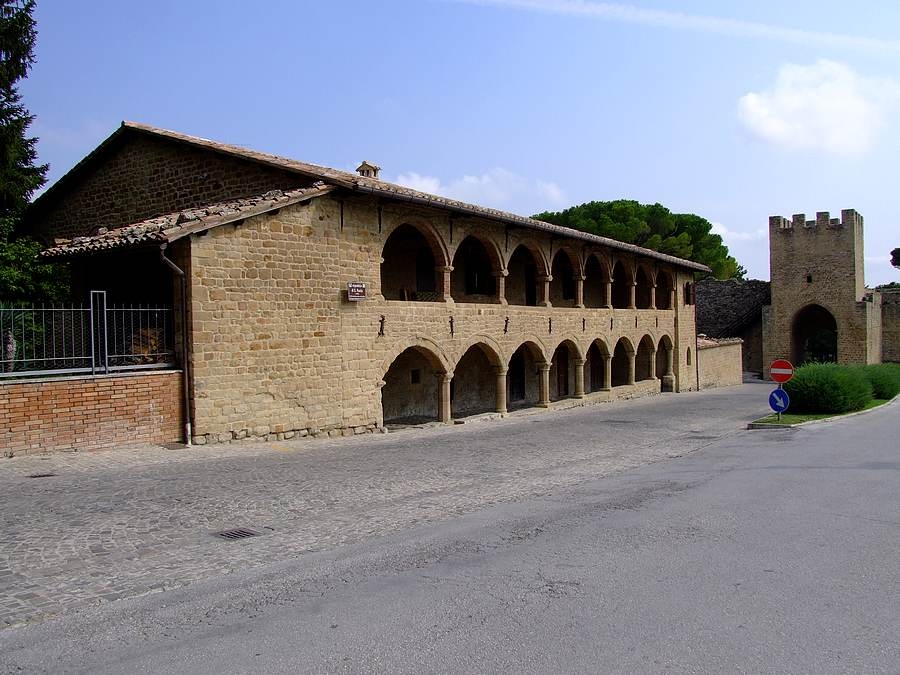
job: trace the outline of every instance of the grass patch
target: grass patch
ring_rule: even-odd
[[[780,422],[778,421],[777,414],[773,414],[754,420],[753,424],[768,424],[774,426],[787,426],[800,423],[839,417],[849,413],[818,413],[804,414],[782,413]],[[867,410],[875,408],[889,402],[892,399],[873,399],[860,410]]]

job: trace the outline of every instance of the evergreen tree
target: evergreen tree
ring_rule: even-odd
[[[27,136],[28,128],[34,119],[22,103],[16,84],[26,76],[34,60],[33,52],[37,31],[33,17],[34,0],[0,0],[0,302],[27,301],[37,302],[58,299],[66,293],[65,270],[60,267],[46,264],[36,259],[41,247],[35,240],[17,233],[25,209],[33,193],[45,183],[48,165],[37,165],[36,138]]]
[[[701,263],[710,267],[714,276],[721,279],[744,278],[746,271],[730,254],[719,235],[712,233],[712,225],[708,220],[693,214],[675,214],[660,204],[645,205],[633,200],[617,200],[608,202],[595,201],[566,209],[560,212],[546,212],[535,215],[536,219],[637,245],[667,254]]]

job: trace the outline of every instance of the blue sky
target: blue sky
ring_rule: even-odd
[[[21,92],[34,115],[41,161],[51,163],[50,180],[57,179],[127,119],[351,171],[364,158],[380,165],[387,180],[527,215],[590,201],[623,198],[662,203],[674,211],[698,213],[711,221],[752,278],[768,279],[767,216],[855,208],[865,217],[866,281],[871,285],[900,279],[889,263],[889,251],[900,245],[898,175],[900,152],[900,3],[791,0],[724,3],[707,0],[642,0],[626,4],[571,0],[474,0],[184,1],[38,0],[37,61]]]

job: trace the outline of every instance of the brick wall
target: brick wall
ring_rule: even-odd
[[[5,453],[22,454],[73,449],[84,450],[135,444],[158,444],[183,440],[181,371],[32,380],[0,383],[0,447]]]
[[[237,197],[264,193],[269,190],[295,188],[304,184],[305,179],[297,175],[255,163],[225,156],[184,144],[132,133],[123,140],[119,146],[108,150],[109,156],[67,195],[47,213],[33,215],[40,218],[40,228],[36,233],[50,243],[55,238],[90,234],[93,229],[102,226],[110,229],[159,215]]]
[[[716,341],[699,340],[698,351],[698,364],[701,389],[738,385],[742,383],[742,354],[741,343],[740,339]]]

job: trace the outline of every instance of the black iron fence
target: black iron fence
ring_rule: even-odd
[[[98,374],[128,370],[173,367],[175,363],[173,316],[171,307],[140,305],[107,305],[105,291],[92,291],[89,306],[60,306],[48,307],[0,306],[0,378],[61,374]]]

